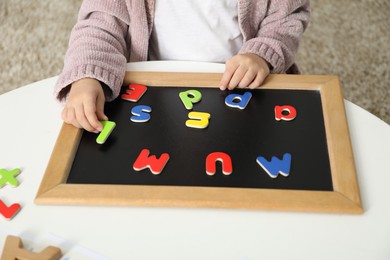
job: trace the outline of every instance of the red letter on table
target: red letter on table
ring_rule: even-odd
[[[143,149],[136,160],[133,165],[133,169],[137,171],[140,171],[144,169],[149,168],[153,174],[158,175],[156,174],[160,174],[165,166],[169,159],[169,154],[165,153],[160,156],[161,157],[157,159],[155,155],[149,156],[150,151],[147,149]]]
[[[228,154],[221,152],[216,152],[209,154],[206,159],[206,173],[209,175],[214,175],[216,172],[216,162],[219,161],[222,163],[222,171],[224,175],[230,175],[232,172],[232,162],[231,158]]]
[[[121,97],[122,99],[134,102],[137,102],[147,90],[147,87],[143,85],[137,84],[133,84],[133,83],[129,85],[129,89],[125,90],[127,94],[122,94]]]

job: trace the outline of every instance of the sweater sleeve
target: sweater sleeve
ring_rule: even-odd
[[[60,75],[55,87],[54,94],[57,99],[61,100],[66,99],[71,84],[76,81],[83,78],[93,78],[99,80],[103,86],[107,86],[112,91],[106,91],[106,99],[110,101],[119,95],[120,90],[125,73],[125,67],[127,60],[127,55],[126,36],[128,31],[129,17],[126,6],[123,1],[109,0],[111,1],[99,0],[84,0],[80,10],[78,20],[71,33],[68,50],[65,56],[63,72]]]
[[[295,63],[295,55],[298,49],[300,39],[309,22],[310,12],[310,7],[309,0],[270,0],[267,11],[264,18],[260,23],[256,36],[246,41],[240,51],[240,53],[254,53],[264,58],[271,66],[271,73],[298,73],[299,71]]]

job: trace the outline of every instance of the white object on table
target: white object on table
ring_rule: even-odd
[[[64,254],[78,244],[108,259],[293,259],[390,259],[390,163],[390,126],[366,111],[350,102],[345,102],[362,201],[365,213],[361,215],[349,215],[238,210],[126,207],[60,206],[38,206],[33,202],[62,123],[60,115],[62,108],[53,98],[52,92],[57,76],[25,86],[0,96],[0,168],[19,168],[23,171],[18,177],[20,184],[17,188],[7,187],[0,188],[0,198],[7,204],[18,203],[22,204],[22,210],[12,220],[7,221],[0,215],[0,252],[8,234],[20,236],[26,248],[34,239],[38,241],[49,234],[66,239],[67,243],[59,245]],[[223,72],[225,65],[193,62],[160,62],[128,63],[128,70],[207,72]]]

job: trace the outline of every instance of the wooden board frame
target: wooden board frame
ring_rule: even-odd
[[[348,126],[345,112],[344,101],[339,81],[338,76],[290,75],[270,75],[263,84],[261,88],[268,89],[314,90],[320,91],[329,156],[333,186],[334,191],[317,191],[270,189],[195,187],[162,186],[75,184],[66,183],[83,131],[67,124],[63,124],[35,200],[36,204],[72,205],[153,206],[176,207],[192,207],[250,209],[335,213],[363,213]],[[133,83],[143,84],[147,86],[218,87],[222,74],[216,73],[185,73],[163,72],[127,72],[125,77],[124,84]]]

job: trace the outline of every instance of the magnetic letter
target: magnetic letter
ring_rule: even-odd
[[[285,153],[282,160],[281,160],[276,157],[271,157],[271,161],[267,161],[264,157],[257,157],[256,161],[266,172],[271,178],[277,178],[279,173],[285,177],[289,176],[290,169],[291,163],[291,154],[287,153]]]
[[[7,206],[0,198],[0,214],[2,215],[8,220],[12,219],[19,211],[21,208],[20,204],[16,203],[9,206]]]
[[[149,168],[152,173],[156,175],[161,173],[163,169],[167,163],[169,159],[170,158],[168,153],[164,153],[158,158],[157,159],[155,155],[149,156],[150,151],[147,149],[143,149],[136,160],[133,165],[133,169],[136,171],[140,171],[144,169]]]
[[[149,121],[151,117],[149,113],[152,111],[151,107],[143,105],[140,105],[133,107],[131,113],[134,115],[132,116],[131,116],[130,120],[137,123]]]
[[[98,136],[96,140],[97,143],[100,144],[104,144],[107,139],[115,127],[116,125],[116,123],[111,121],[99,121],[102,123],[103,127],[103,129]]]
[[[201,100],[202,96],[202,95],[199,91],[195,90],[187,90],[189,91],[181,92],[180,91],[179,96],[182,101],[184,105],[187,110],[191,110],[193,108],[193,104],[198,102]]]
[[[202,129],[206,128],[209,124],[209,120],[211,116],[209,113],[201,112],[191,112],[187,115],[190,119],[186,121],[186,126],[189,127]]]
[[[128,89],[126,90],[126,94],[122,94],[121,97],[122,99],[127,100],[133,102],[137,102],[147,90],[147,87],[143,85],[137,84],[130,84]]]
[[[206,173],[209,175],[214,175],[216,172],[216,162],[218,161],[222,163],[222,171],[224,175],[230,175],[232,172],[232,162],[231,158],[228,154],[221,152],[216,152],[209,154],[206,159]]]
[[[296,115],[297,115],[296,110],[293,106],[287,105],[283,105],[285,106],[275,106],[275,119],[278,121],[282,120],[286,121],[290,121],[294,119],[295,119]]]
[[[10,171],[9,171],[5,169],[0,169],[0,188],[1,188],[7,184],[13,187],[17,187],[19,184],[19,182],[16,177],[18,175],[22,172],[21,171],[20,169],[14,169]]]
[[[245,109],[250,100],[252,96],[251,92],[246,92],[242,95],[238,94],[232,94],[228,95],[225,99],[225,104],[230,107],[234,108],[238,108],[242,110]]]

